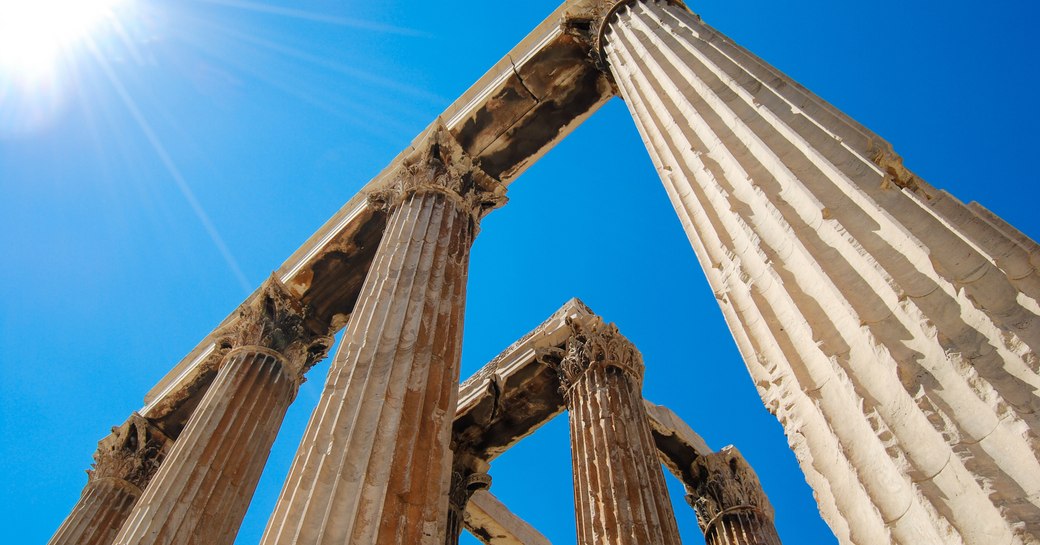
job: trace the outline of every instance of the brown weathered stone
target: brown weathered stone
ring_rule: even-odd
[[[442,545],[445,538],[451,470],[450,428],[457,403],[462,328],[469,252],[481,216],[503,202],[504,188],[474,166],[447,131],[435,129],[406,162],[400,178],[371,197],[377,205],[389,207],[391,218],[342,344],[261,543],[267,545],[280,544],[405,543]]]
[[[578,540],[581,545],[633,545],[644,544],[679,545],[680,539],[641,395],[643,367],[641,355],[630,342],[619,334],[615,326],[596,320],[587,326],[571,319],[572,334],[564,350],[556,353],[556,366],[568,405],[570,423]],[[545,359],[551,362],[554,354],[546,354]]]
[[[88,471],[88,482],[77,504],[50,541],[50,545],[107,545],[112,543],[117,533],[163,460],[171,443],[170,439],[146,419],[135,413],[122,425],[112,429],[112,434],[101,440],[95,453],[93,469]]]
[[[305,371],[325,355],[333,340],[324,332],[312,332],[304,326],[306,311],[276,278],[265,283],[258,297],[238,310],[237,317],[218,333],[219,347],[225,352],[219,372],[165,461],[140,499],[115,540],[117,544],[194,544],[219,545],[233,542],[287,408],[295,396]]]
[[[687,497],[687,501],[696,509],[698,522],[704,534],[707,545],[781,545],[773,523],[773,511],[756,475],[736,448],[731,446],[697,459],[690,471],[693,476],[692,491]]]

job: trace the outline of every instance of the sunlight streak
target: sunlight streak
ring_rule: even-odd
[[[140,111],[135,102],[114,72],[108,62],[98,51],[93,43],[88,43],[88,48],[104,72],[109,82],[113,87],[142,132],[187,201],[207,233],[223,257],[238,282],[246,294],[252,293],[254,287],[247,279],[233,255],[192,190],[160,140]]]
[[[315,22],[397,35],[419,37],[429,37],[426,33],[411,29],[391,25],[356,19],[320,14],[297,9],[280,7],[244,0],[201,0],[210,4],[262,13]]]

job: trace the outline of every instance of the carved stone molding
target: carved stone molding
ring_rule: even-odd
[[[137,494],[144,489],[161,464],[172,442],[162,431],[137,413],[133,413],[123,425],[112,428],[112,434],[98,442],[98,448],[94,455],[94,463],[92,469],[87,472],[91,483],[107,479],[122,481],[134,487]]]
[[[395,208],[407,198],[417,193],[434,192],[443,194],[472,215],[475,225],[491,211],[504,205],[507,201],[505,185],[483,171],[463,149],[456,139],[444,126],[440,125],[428,135],[403,162],[389,184],[371,193],[368,198],[371,205],[389,210]]]
[[[225,360],[228,354],[239,349],[262,350],[269,351],[289,367],[293,375],[299,378],[315,364],[325,358],[334,341],[330,334],[331,330],[319,332],[312,331],[305,323],[309,310],[288,289],[285,285],[272,275],[261,287],[256,296],[242,305],[236,312],[236,319],[216,333],[218,354]]]
[[[729,446],[717,452],[698,458],[693,464],[691,472],[695,481],[692,485],[692,493],[687,496],[687,501],[695,508],[699,524],[706,535],[725,514],[750,511],[763,516],[770,522],[774,519],[772,508],[762,489],[756,474],[736,448]]]
[[[605,323],[598,317],[586,323],[568,318],[567,324],[572,331],[564,349],[550,349],[540,351],[539,358],[542,362],[556,369],[561,383],[561,391],[567,398],[573,385],[593,366],[618,369],[627,375],[641,388],[644,366],[641,354],[629,340],[620,334],[616,326],[611,323]]]
[[[653,2],[662,1],[685,8],[685,3],[681,0],[598,0],[579,4],[566,15],[562,24],[564,31],[584,41],[588,46],[590,60],[595,63],[597,67],[609,76],[613,76],[607,67],[608,63],[603,50],[608,25],[617,13],[623,9],[637,2]]]

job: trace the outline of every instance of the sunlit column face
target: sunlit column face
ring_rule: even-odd
[[[36,77],[46,77],[53,69],[63,52],[74,47],[80,47],[94,29],[106,22],[114,19],[113,9],[127,0],[0,0],[0,67],[6,79],[26,79]]]

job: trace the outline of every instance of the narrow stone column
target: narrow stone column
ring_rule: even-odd
[[[704,534],[706,545],[782,545],[773,523],[773,510],[761,487],[757,476],[737,449],[731,446],[699,458],[693,465],[691,473],[696,480],[686,500],[696,509],[698,522]]]
[[[109,545],[129,515],[141,494],[162,462],[172,441],[148,420],[135,413],[123,425],[113,428],[111,434],[100,441],[94,457],[93,469],[88,471],[88,482],[77,504],[49,542],[50,545]]]
[[[482,216],[504,202],[504,187],[473,164],[450,134],[442,129],[433,132],[404,163],[391,188],[373,198],[389,208],[391,216],[320,400],[310,420],[278,502],[261,541],[265,545],[363,544],[368,545],[414,544],[444,545],[451,473],[450,428],[456,409],[469,251]]]
[[[644,408],[641,392],[643,365],[640,354],[630,342],[619,334],[615,326],[605,324],[597,317],[589,326],[569,320],[573,332],[564,353],[559,354],[557,367],[569,412],[577,529],[579,545],[679,545],[680,538],[664,480],[663,473]]]
[[[490,488],[492,478],[486,473],[487,463],[478,463],[482,470],[478,470],[465,464],[460,464],[457,458],[453,468],[449,493],[447,528],[445,536],[445,545],[458,545],[462,533],[465,528],[465,513],[470,497],[479,490],[486,490]]]
[[[1036,269],[1030,258],[1036,246],[977,207],[966,206],[914,176],[882,139],[702,22],[678,1],[624,0],[605,11],[597,48],[630,110],[765,403],[778,415],[826,517],[842,544],[1019,544],[1040,538],[1040,371],[1040,303]]]
[[[333,339],[324,333],[309,332],[304,324],[306,311],[278,280],[272,277],[261,288],[258,294],[239,309],[237,318],[217,334],[218,345],[224,353],[219,372],[161,467],[137,504],[114,542],[121,545],[168,544],[226,545],[234,540],[288,406],[294,398],[305,371],[325,355]]]

